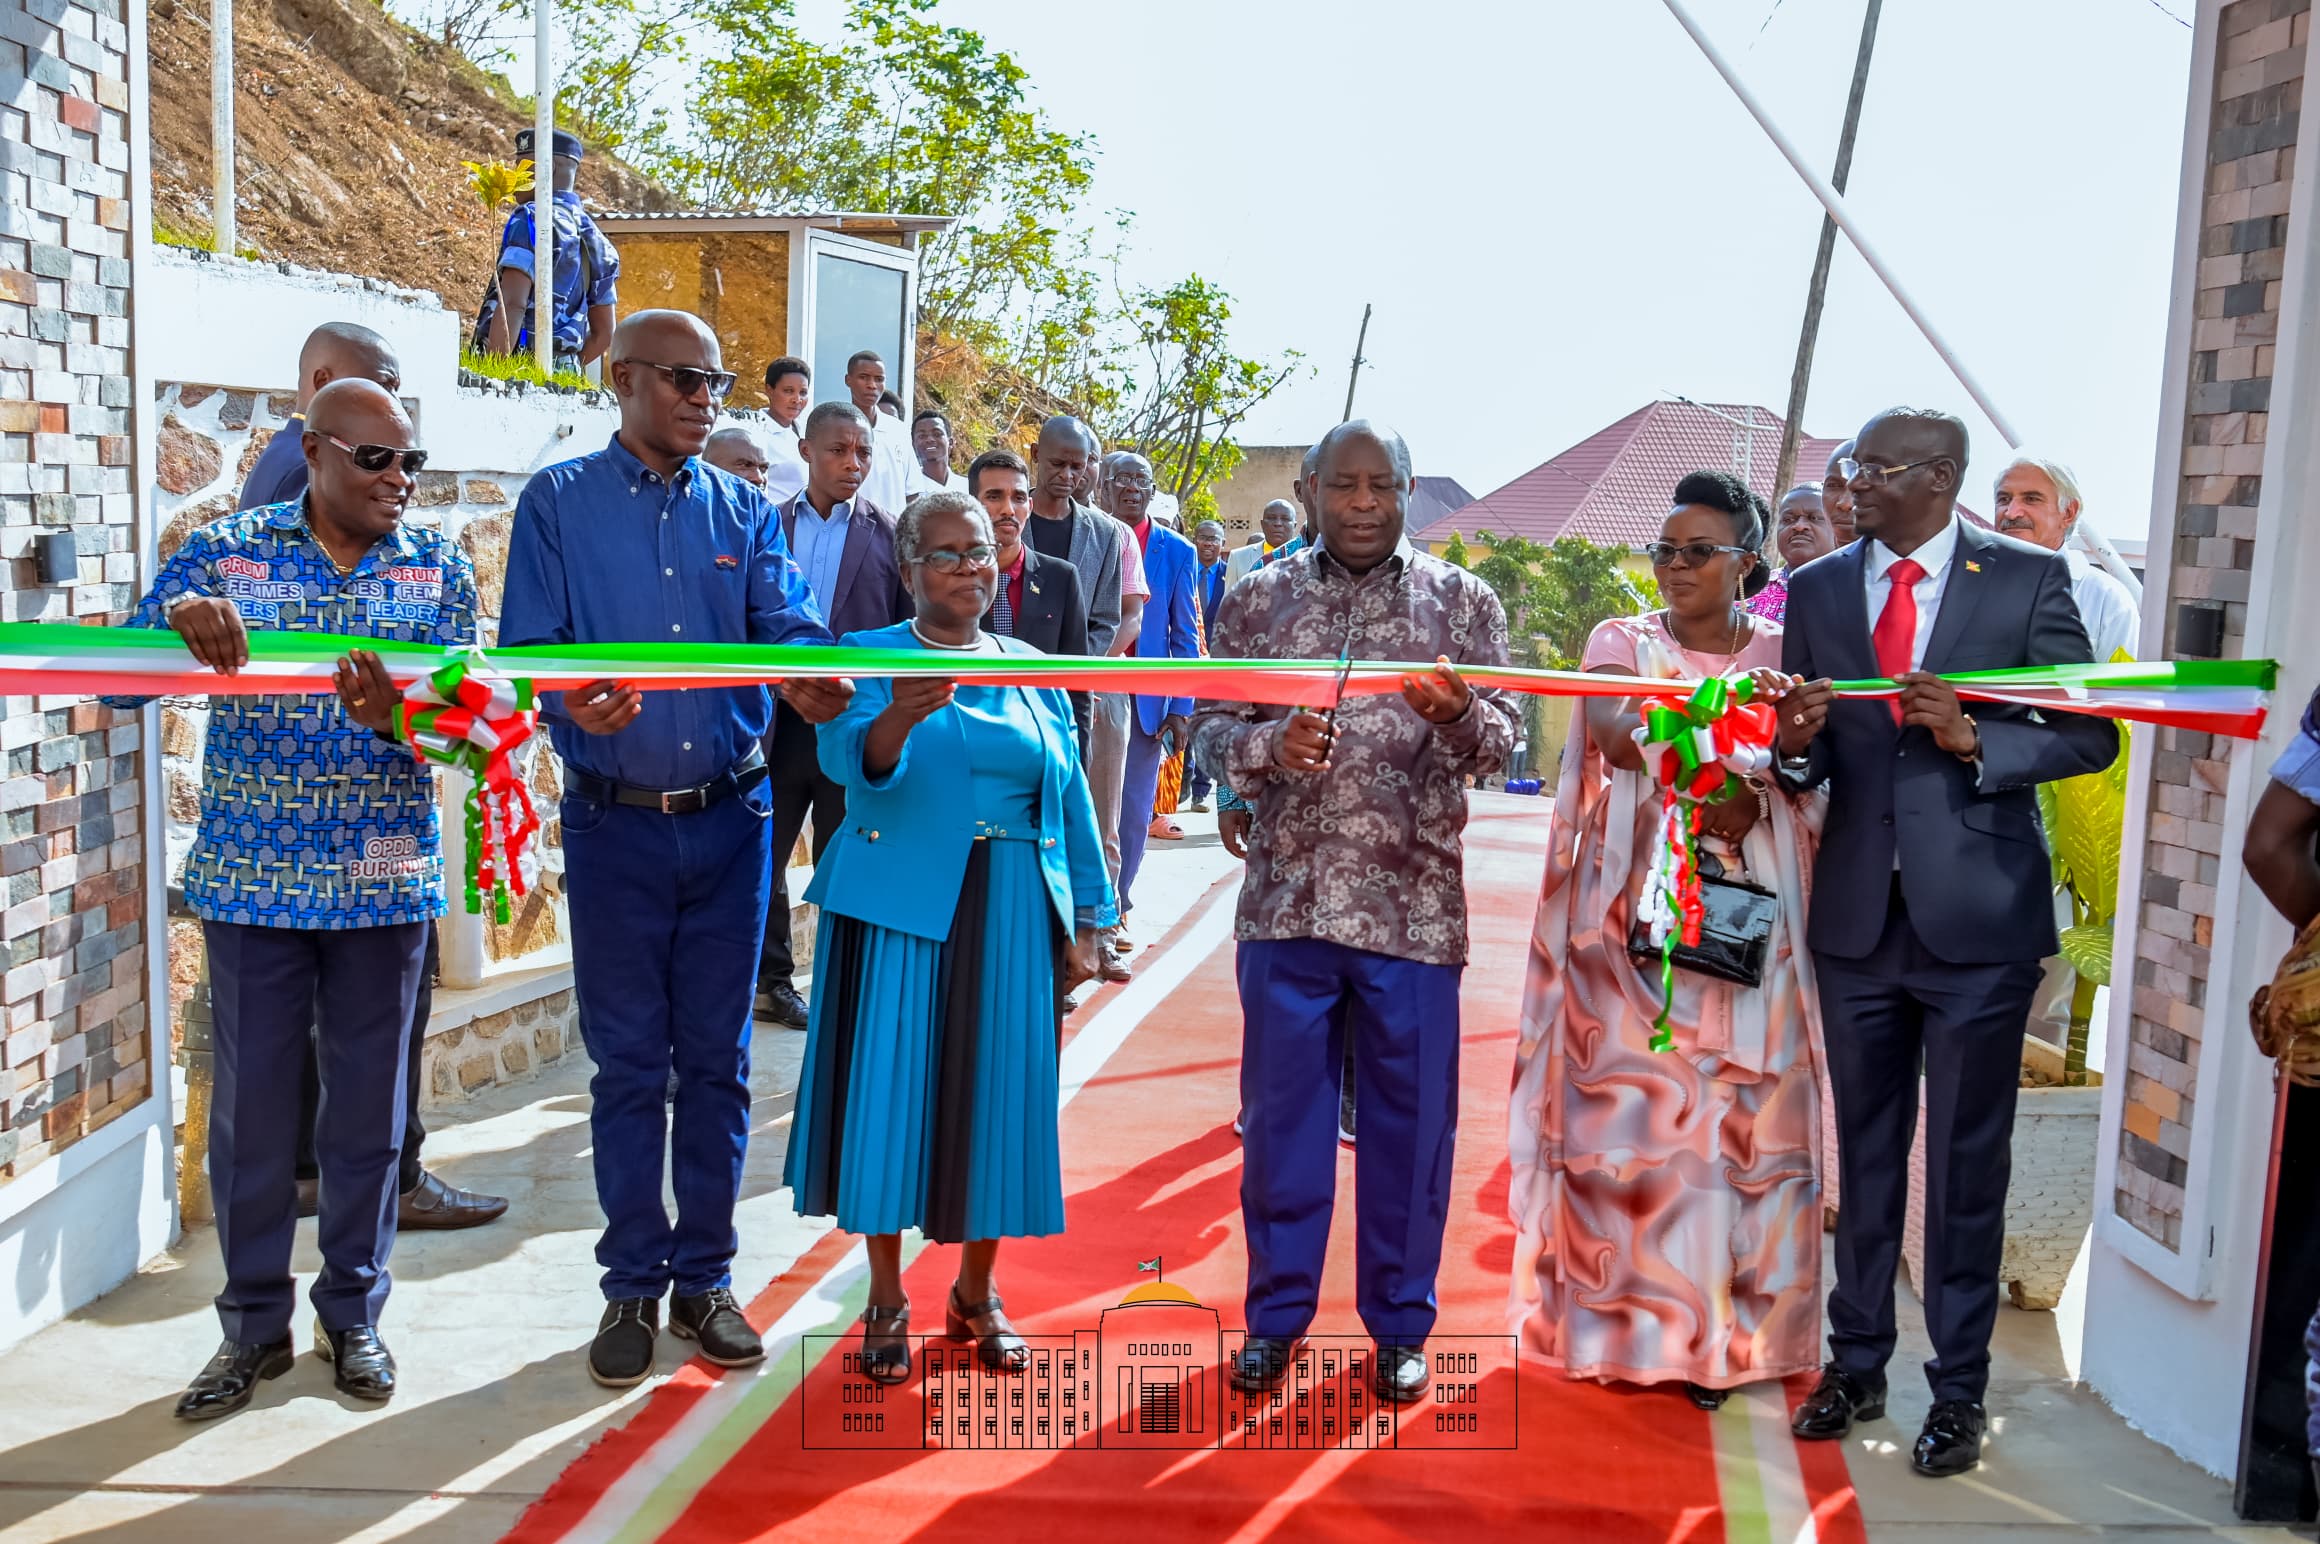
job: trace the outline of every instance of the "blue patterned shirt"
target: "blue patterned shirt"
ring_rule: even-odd
[[[510,539],[499,642],[507,646],[585,643],[830,644],[831,637],[787,545],[773,505],[751,484],[691,457],[666,480],[632,455],[616,435],[605,449],[534,473],[519,499]],[[666,791],[701,786],[735,766],[770,727],[771,701],[766,687],[650,690],[633,722],[610,737],[586,734],[570,721],[560,692],[545,694],[541,710],[557,752],[568,765],[631,786]]]
[[[428,921],[445,910],[432,775],[411,753],[354,722],[334,695],[213,698],[205,740],[199,825],[182,877],[187,904],[203,919],[235,924],[329,930]],[[303,499],[238,512],[195,530],[162,570],[127,625],[166,629],[165,609],[180,596],[221,596],[232,601],[249,631],[327,632],[453,646],[472,644],[476,635],[476,589],[469,559],[437,530],[400,524],[343,576],[305,523]],[[106,698],[113,706],[138,706],[143,698]]]

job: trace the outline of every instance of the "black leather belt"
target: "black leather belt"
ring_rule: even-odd
[[[762,746],[754,746],[740,762],[714,780],[696,787],[676,790],[654,790],[616,782],[575,767],[567,767],[568,791],[588,800],[656,809],[665,814],[684,814],[702,811],[729,797],[746,792],[767,777],[768,771]]]

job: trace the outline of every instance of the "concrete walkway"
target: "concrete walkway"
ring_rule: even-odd
[[[338,1398],[325,1364],[308,1355],[237,1417],[193,1427],[169,1417],[178,1393],[218,1340],[210,1299],[220,1284],[214,1236],[203,1228],[118,1291],[0,1358],[0,1540],[98,1539],[117,1544],[241,1541],[495,1540],[600,1433],[624,1421],[654,1385],[614,1395],[587,1379],[583,1356],[602,1306],[592,1252],[599,1222],[590,1170],[585,1063],[577,1059],[448,1111],[427,1145],[429,1164],[453,1183],[509,1195],[509,1218],[471,1233],[409,1235],[396,1246],[394,1298],[383,1329],[401,1364],[402,1392],[383,1410]],[[2135,1435],[2066,1375],[2055,1316],[2002,1310],[1992,1403],[1997,1435],[1979,1474],[1941,1483],[1912,1477],[1904,1458],[1927,1397],[1913,1366],[1926,1355],[1914,1301],[1904,1292],[1893,1418],[1861,1433],[1848,1452],[1874,1539],[1914,1543],[2105,1536],[2163,1544],[2192,1540],[2284,1540],[2290,1533],[2232,1525],[2228,1488]],[[804,1035],[768,1029],[756,1038],[752,1143],[740,1211],[736,1287],[746,1300],[794,1261],[820,1233],[792,1213],[780,1170]],[[1153,939],[1237,865],[1215,845],[1212,819],[1181,815],[1189,840],[1152,846],[1138,930]],[[312,1278],[312,1224],[303,1224],[297,1269]],[[663,1336],[662,1371],[681,1364],[680,1343]]]

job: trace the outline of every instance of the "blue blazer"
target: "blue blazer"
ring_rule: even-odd
[[[1152,522],[1144,558],[1146,582],[1152,593],[1145,606],[1134,653],[1143,658],[1199,658],[1201,638],[1196,584],[1199,566],[1197,550],[1191,541],[1157,522]],[[1195,704],[1190,696],[1139,695],[1136,700],[1139,721],[1146,735],[1156,735],[1164,719],[1171,714],[1190,717]]]
[[[937,941],[948,937],[977,829],[975,814],[964,794],[969,771],[962,717],[956,707],[938,710],[913,728],[894,769],[881,780],[867,777],[862,760],[872,722],[893,701],[891,679],[859,679],[847,710],[819,729],[818,755],[822,770],[846,790],[845,819],[817,865],[805,899],[834,913]],[[1116,925],[1117,911],[1088,785],[1079,760],[1076,721],[1064,690],[1017,687],[1034,709],[1048,753],[1040,803],[1039,858],[1050,897],[1067,934],[1083,913],[1097,926]],[[906,623],[843,636],[841,646],[916,649],[924,647]],[[1004,636],[997,641],[1005,653],[1035,655],[1042,651]]]

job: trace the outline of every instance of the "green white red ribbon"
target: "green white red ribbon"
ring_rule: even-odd
[[[1660,954],[1662,1001],[1650,1046],[1661,1052],[1675,1048],[1670,1024],[1674,991],[1674,952],[1678,942],[1695,948],[1700,940],[1703,913],[1698,866],[1699,805],[1726,799],[1772,766],[1775,719],[1770,705],[1752,701],[1754,681],[1744,677],[1703,679],[1685,698],[1647,698],[1635,736],[1648,771],[1663,790],[1663,829],[1638,901],[1637,919]]]
[[[495,919],[504,926],[511,918],[510,895],[523,896],[536,880],[538,863],[533,841],[540,827],[525,779],[512,762],[512,751],[534,734],[536,722],[531,681],[489,677],[480,650],[467,650],[407,685],[393,722],[397,735],[419,759],[464,770],[472,776],[465,802],[467,869],[465,880],[466,910],[478,914],[488,893]]]

